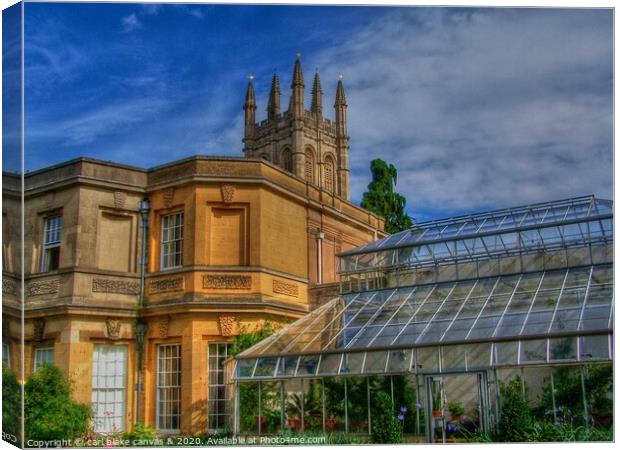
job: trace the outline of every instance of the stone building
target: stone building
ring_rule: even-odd
[[[20,298],[24,297],[24,379],[42,363],[53,363],[74,379],[76,400],[94,405],[96,431],[128,430],[134,422],[143,421],[164,433],[197,433],[223,428],[229,409],[224,383],[223,363],[234,335],[244,328],[253,329],[266,321],[284,324],[304,316],[318,300],[326,298],[336,279],[336,255],[385,235],[381,218],[349,202],[344,90],[339,82],[340,113],[335,125],[320,116],[320,94],[310,114],[294,99],[288,112],[280,115],[276,77],[267,123],[253,125],[253,88],[250,82],[245,109],[249,118],[245,140],[245,157],[232,158],[196,156],[147,169],[86,158],[80,158],[27,173],[23,181],[19,175],[3,173],[3,357],[18,373],[20,369]],[[20,200],[25,204],[23,292],[20,281]],[[294,98],[303,90],[300,61],[295,62]],[[146,255],[145,276],[141,277],[143,243]],[[317,74],[315,93],[321,92]],[[281,158],[289,150],[291,159]]]

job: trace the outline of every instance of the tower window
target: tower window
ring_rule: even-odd
[[[313,183],[314,181],[314,157],[313,153],[309,150],[306,150],[305,155],[306,156],[305,161],[305,177],[307,181]]]
[[[184,217],[183,212],[162,216],[161,258],[161,269],[166,269],[182,266],[183,240],[183,227]]]
[[[335,184],[334,179],[334,164],[331,158],[328,158],[325,163],[324,168],[325,179],[324,184],[325,189],[330,192],[334,192],[334,188]]]
[[[289,149],[285,149],[282,153],[282,167],[287,171],[292,172],[293,170],[292,157],[291,151]]]
[[[43,242],[43,251],[41,261],[41,272],[47,272],[59,269],[62,222],[62,216],[56,216],[45,219]]]

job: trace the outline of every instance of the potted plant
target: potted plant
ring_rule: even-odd
[[[448,411],[450,412],[452,420],[454,420],[458,421],[463,414],[464,412],[464,407],[462,403],[458,402],[452,402],[448,404]]]
[[[432,414],[434,418],[439,418],[443,415],[442,412],[442,406],[441,391],[442,390],[438,389],[435,394],[433,398],[433,410]]]

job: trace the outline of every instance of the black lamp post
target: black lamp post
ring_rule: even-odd
[[[150,202],[146,197],[139,202],[139,210],[141,218],[141,245],[140,268],[140,287],[139,292],[138,307],[141,308],[145,306],[145,276],[147,261],[148,222],[151,206]],[[147,323],[138,318],[134,330],[135,334],[137,358],[137,381],[136,385],[137,395],[137,422],[143,422],[142,405],[143,377],[142,369],[145,337],[148,327]]]

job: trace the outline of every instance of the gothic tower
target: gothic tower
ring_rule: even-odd
[[[255,118],[256,103],[252,76],[248,84],[244,106],[245,116],[244,150],[245,156],[263,158],[304,179],[308,182],[345,199],[350,201],[349,172],[349,138],[347,134],[347,108],[342,77],[337,84],[335,100],[335,122],[323,117],[323,94],[319,73],[315,74],[312,86],[310,111],[304,108],[304,93],[305,85],[299,54],[294,64],[291,86],[291,96],[287,112],[280,112],[280,83],[277,73],[273,75],[267,110],[267,119],[257,124]]]

